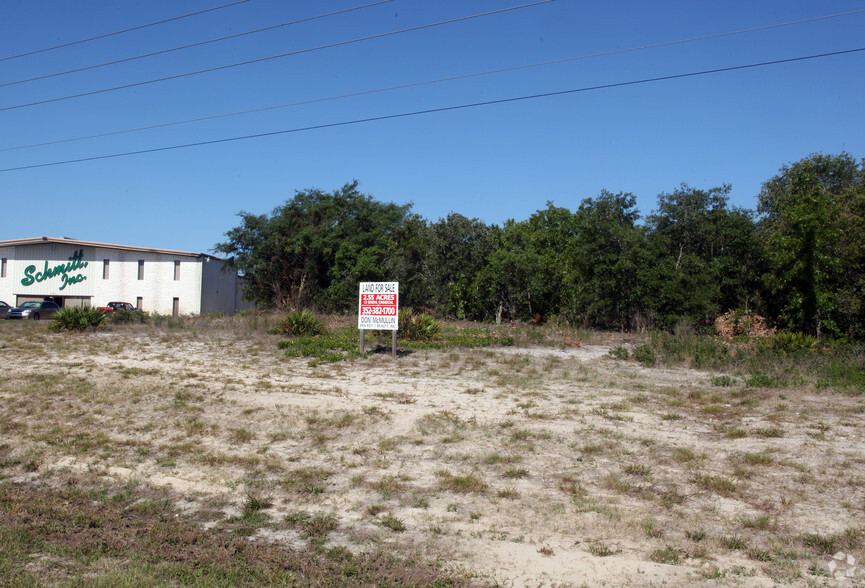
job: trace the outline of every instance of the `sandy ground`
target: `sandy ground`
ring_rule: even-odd
[[[169,487],[183,513],[211,527],[239,513],[250,495],[270,500],[269,519],[250,539],[297,544],[306,540],[290,522],[293,513],[332,513],[338,521],[327,542],[357,551],[385,544],[438,560],[481,585],[518,586],[864,585],[862,534],[865,529],[865,457],[863,450],[863,397],[808,390],[747,387],[739,374],[720,387],[715,374],[687,369],[648,368],[609,357],[608,346],[505,348],[415,351],[393,360],[387,353],[310,368],[306,359],[284,357],[271,340],[234,335],[111,331],[89,335],[43,335],[24,343],[6,337],[0,351],[7,366],[23,353],[32,357],[2,377],[0,441],[37,462],[36,471],[18,473],[17,479],[40,478],[67,470],[94,472],[108,479]]]

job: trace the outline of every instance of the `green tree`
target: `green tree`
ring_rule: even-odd
[[[847,153],[836,155],[814,154],[788,166],[783,166],[778,174],[765,183],[758,198],[760,225],[769,267],[765,277],[776,316],[788,327],[819,335],[828,330],[832,334],[846,333],[855,337],[863,332],[862,294],[865,290],[865,258],[862,239],[865,235],[865,183],[863,179],[863,166]]]
[[[427,281],[429,296],[425,304],[431,306],[448,315],[461,319],[482,319],[486,315],[476,277],[486,264],[497,243],[496,230],[477,219],[470,219],[453,211],[445,218],[429,226],[424,268]]]
[[[326,310],[347,309],[356,303],[358,281],[400,280],[405,277],[396,273],[411,267],[411,254],[407,253],[399,239],[406,236],[406,222],[418,222],[411,214],[411,206],[379,202],[359,192],[355,180],[330,194],[314,189],[296,192],[294,197],[268,215],[255,215],[245,212],[239,213],[242,224],[226,233],[227,241],[215,245],[215,251],[227,256],[229,263],[248,280],[247,297],[263,305],[279,305],[295,309],[310,304]]]
[[[576,232],[569,254],[572,269],[567,276],[569,282],[563,304],[563,312],[584,324],[604,328],[624,329],[635,326],[634,320],[640,313],[641,287],[638,281],[639,269],[649,263],[645,242],[645,231],[637,225],[639,216],[634,195],[629,193],[612,194],[604,189],[598,197],[583,200],[575,215]]]
[[[642,280],[647,290],[646,306],[656,313],[661,326],[668,328],[683,319],[706,325],[711,324],[720,313],[745,304],[753,293],[759,258],[753,218],[749,211],[727,207],[730,185],[701,190],[682,184],[676,191],[658,196],[658,210],[647,218],[649,249],[656,262],[642,271]]]

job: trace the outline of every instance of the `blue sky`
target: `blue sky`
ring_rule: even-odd
[[[607,85],[865,47],[865,12],[743,33],[325,101],[329,97],[672,42],[865,9],[862,0],[653,1],[558,1],[213,72],[27,107],[21,105],[277,55],[528,4],[527,0],[394,0],[358,10],[145,59],[22,83],[10,83],[370,4],[376,0],[320,0],[316,2],[258,0],[111,37],[16,58],[9,57],[227,4],[231,0],[88,0],[5,0],[0,7],[0,170],[30,166]],[[201,252],[209,251],[238,221],[237,212],[268,213],[300,190],[315,187],[329,192],[356,178],[362,191],[383,202],[413,203],[414,211],[433,222],[452,211],[493,224],[524,219],[550,202],[572,209],[602,190],[633,192],[643,216],[655,209],[657,195],[685,183],[700,189],[731,183],[731,204],[754,209],[760,186],[784,165],[817,152],[865,157],[865,51],[807,61],[566,94],[137,155],[0,172],[0,239],[50,236]],[[18,147],[306,101],[304,105],[32,148]]]

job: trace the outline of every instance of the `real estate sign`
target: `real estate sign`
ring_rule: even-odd
[[[398,282],[361,282],[359,289],[359,305],[358,328],[362,330],[398,330]]]

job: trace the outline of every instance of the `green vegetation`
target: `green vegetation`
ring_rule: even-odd
[[[145,585],[252,586],[460,586],[464,580],[438,571],[434,565],[415,560],[403,560],[382,551],[356,555],[346,550],[323,548],[324,541],[338,523],[332,513],[298,516],[293,519],[310,542],[308,548],[296,549],[267,542],[251,542],[241,534],[226,534],[223,526],[208,530],[177,515],[170,501],[160,499],[150,490],[128,486],[116,492],[97,487],[87,487],[70,478],[65,485],[29,486],[0,481],[0,576],[6,585],[41,586],[50,578],[63,577],[62,585],[141,586]],[[244,510],[246,518],[260,512],[267,504],[250,500]],[[387,525],[399,532],[398,520]]]
[[[581,200],[575,209],[549,204],[525,220],[492,225],[454,213],[432,223],[411,212],[411,205],[385,204],[359,192],[355,181],[329,194],[316,190],[300,191],[268,215],[240,212],[241,224],[227,233],[227,240],[214,248],[249,280],[248,296],[263,305],[290,308],[316,308],[324,312],[353,310],[359,281],[398,280],[401,305],[460,320],[549,322],[610,330],[656,328],[679,333],[710,331],[717,316],[736,309],[744,316],[756,313],[789,330],[815,337],[860,338],[865,334],[865,258],[861,244],[865,241],[865,167],[849,154],[812,155],[786,167],[762,185],[756,212],[729,205],[730,185],[699,189],[684,184],[658,196],[654,212],[641,217],[634,194],[605,192]],[[813,347],[812,340],[788,341],[794,348]],[[711,367],[713,349],[706,349],[705,366]]]
[[[291,336],[313,336],[325,333],[324,323],[311,311],[307,309],[302,309],[291,313],[282,319],[275,330],[280,334]]]
[[[95,308],[89,307],[68,307],[60,310],[54,316],[54,322],[50,328],[55,331],[82,331],[100,326],[106,321],[106,315],[102,312]]]

